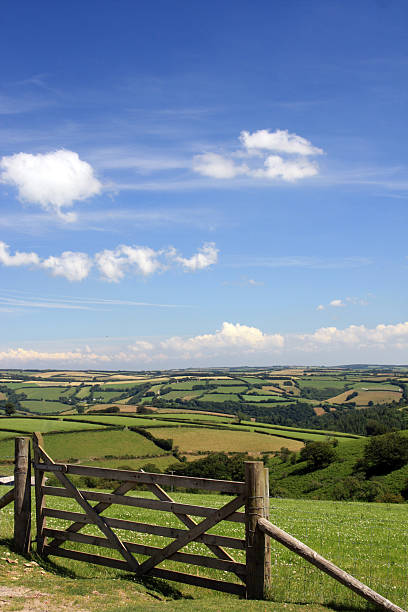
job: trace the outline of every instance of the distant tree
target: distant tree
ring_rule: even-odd
[[[308,466],[312,470],[326,467],[335,460],[337,456],[336,452],[331,443],[319,441],[314,442],[307,442],[300,452],[300,457],[302,461],[306,461]]]
[[[10,416],[16,413],[16,409],[14,405],[10,402],[7,402],[5,405],[5,413],[9,416]]]
[[[291,455],[291,451],[286,447],[281,447],[279,455],[283,463],[284,461],[285,463],[289,461]]]
[[[240,411],[239,410],[236,414],[236,420],[238,424],[241,423],[242,420],[245,420],[246,416],[244,412]]]

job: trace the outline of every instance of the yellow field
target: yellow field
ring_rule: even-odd
[[[365,391],[359,390],[358,395],[349,400],[351,402],[355,402],[357,406],[367,406],[368,402],[372,401],[376,404],[387,403],[400,400],[402,396],[402,392],[386,390],[370,391]],[[328,402],[337,403],[345,403],[348,396],[354,390],[349,390],[329,399]]]
[[[174,445],[179,446],[181,452],[196,452],[201,451],[222,452],[247,452],[251,454],[258,453],[265,451],[275,451],[284,446],[293,451],[299,451],[303,446],[303,442],[250,432],[240,431],[218,430],[214,429],[178,427],[174,428],[164,428],[152,428],[151,433],[156,437],[173,439]]]
[[[281,387],[268,385],[269,386],[263,386],[262,389],[263,392],[267,392],[282,393],[282,389],[280,388]]]

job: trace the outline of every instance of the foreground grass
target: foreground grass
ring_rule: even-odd
[[[269,602],[245,602],[236,597],[179,584],[155,580],[138,581],[127,573],[55,557],[45,561],[33,556],[38,565],[25,565],[29,561],[10,552],[10,540],[12,533],[12,505],[0,512],[0,600],[11,599],[2,610],[24,610],[29,596],[41,602],[38,607],[31,605],[30,609],[100,611],[141,609],[158,611],[160,604],[173,611],[194,610],[262,610],[322,612],[326,610],[355,612],[370,609],[367,603],[278,544],[272,541],[272,584]],[[273,499],[271,503],[271,521],[295,536],[403,608],[408,600],[408,586],[406,582],[406,570],[408,563],[406,513],[406,505],[397,505]],[[106,515],[164,525],[181,527],[177,519],[173,514],[126,507],[114,507],[105,512]],[[199,505],[218,507],[229,501],[227,496],[190,494],[175,492],[174,497],[177,501]],[[221,572],[167,561],[162,566],[191,573],[229,580],[234,578]],[[170,540],[154,536],[117,531],[121,538],[163,547]],[[215,528],[214,532],[237,537],[243,537],[243,525],[224,522]],[[47,506],[79,511],[73,500],[48,497]],[[84,545],[67,544],[85,551],[115,557],[113,550],[96,550]],[[185,550],[210,555],[209,551],[199,544],[193,542]],[[3,593],[16,585],[29,590],[25,594],[18,590],[13,597]],[[48,518],[49,527],[67,527],[67,522]],[[87,526],[82,532],[100,535],[95,527]],[[243,560],[241,552],[233,551],[236,560]],[[142,490],[137,494],[146,498],[152,495]],[[9,557],[17,563],[7,561]]]

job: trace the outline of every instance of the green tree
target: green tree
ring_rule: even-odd
[[[10,416],[16,413],[16,409],[14,405],[10,402],[7,402],[5,405],[5,413],[9,416]]]
[[[367,475],[374,474],[382,474],[387,473],[399,468],[408,463],[408,438],[399,432],[393,432],[372,437],[366,445],[364,451],[363,460],[360,465],[365,469]]]
[[[312,470],[318,469],[326,467],[336,459],[337,455],[335,450],[331,444],[327,442],[315,441],[317,442],[307,442],[300,452],[300,459],[307,462],[308,468]]]

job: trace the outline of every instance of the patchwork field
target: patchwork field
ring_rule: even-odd
[[[291,449],[298,451],[304,444],[295,440],[285,440],[283,445],[282,439],[274,436],[268,436],[252,432],[209,429],[201,428],[175,427],[164,427],[162,428],[147,429],[154,435],[163,438],[171,438],[174,444],[180,448],[181,452],[188,453],[207,452],[211,450],[213,452],[237,452],[260,453],[264,451],[272,452],[278,450],[284,445]]]

